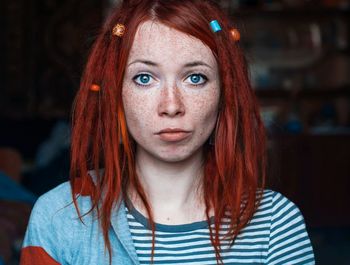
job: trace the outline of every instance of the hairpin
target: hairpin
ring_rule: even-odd
[[[239,41],[240,39],[240,32],[237,30],[239,29],[233,28],[230,30],[231,36],[232,37],[234,41]]]
[[[92,84],[90,88],[91,91],[95,92],[99,92],[100,90],[100,86],[96,84]]]
[[[214,20],[210,22],[210,26],[213,32],[217,32],[222,30],[220,25],[217,20]]]
[[[117,24],[113,27],[112,34],[116,36],[121,37],[124,35],[125,31],[126,30],[124,25],[119,23]]]

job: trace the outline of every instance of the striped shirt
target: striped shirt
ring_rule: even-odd
[[[315,264],[312,247],[305,227],[304,220],[298,208],[293,203],[277,192],[266,190],[258,209],[249,223],[240,233],[231,247],[228,240],[222,240],[222,247],[221,256],[224,264],[294,264]],[[203,265],[216,264],[215,253],[210,241],[208,223],[205,221],[181,225],[173,225],[155,224],[155,245],[154,264],[199,264]],[[136,251],[140,264],[150,264],[151,257],[152,235],[148,225],[148,220],[134,208],[129,206],[130,210],[125,206],[129,226]],[[228,220],[224,219],[220,235],[224,235],[228,228]]]

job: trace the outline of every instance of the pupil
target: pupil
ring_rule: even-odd
[[[198,75],[194,75],[191,77],[192,81],[192,82],[197,83],[199,80],[199,76]]]
[[[143,75],[142,77],[141,75],[141,82],[146,83],[149,81],[149,77],[147,75]]]

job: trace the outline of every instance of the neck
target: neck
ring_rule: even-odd
[[[203,203],[201,203],[201,183],[203,172],[203,150],[201,149],[185,160],[178,162],[168,162],[160,160],[146,152],[146,151],[138,146],[136,154],[136,170],[142,186],[146,193],[148,202],[152,208],[155,220],[164,223],[184,222],[182,214],[187,212],[187,218],[189,212],[193,211],[193,216],[189,217],[190,220],[203,218]],[[131,190],[131,199],[135,207],[145,215],[145,211],[136,196]],[[193,209],[201,209],[196,213]],[[198,212],[201,213],[199,218]]]

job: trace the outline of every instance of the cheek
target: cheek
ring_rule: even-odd
[[[206,128],[206,126],[212,127],[210,126],[217,121],[216,120],[218,110],[219,98],[219,94],[218,89],[213,89],[201,97],[194,100],[191,104],[193,111],[193,119],[200,123],[204,125],[203,130],[209,129],[208,130],[211,128]]]
[[[130,132],[135,133],[141,129],[147,127],[150,120],[152,108],[152,104],[147,100],[143,94],[137,93],[131,89],[126,89],[123,92],[123,105],[125,113],[126,122]]]

